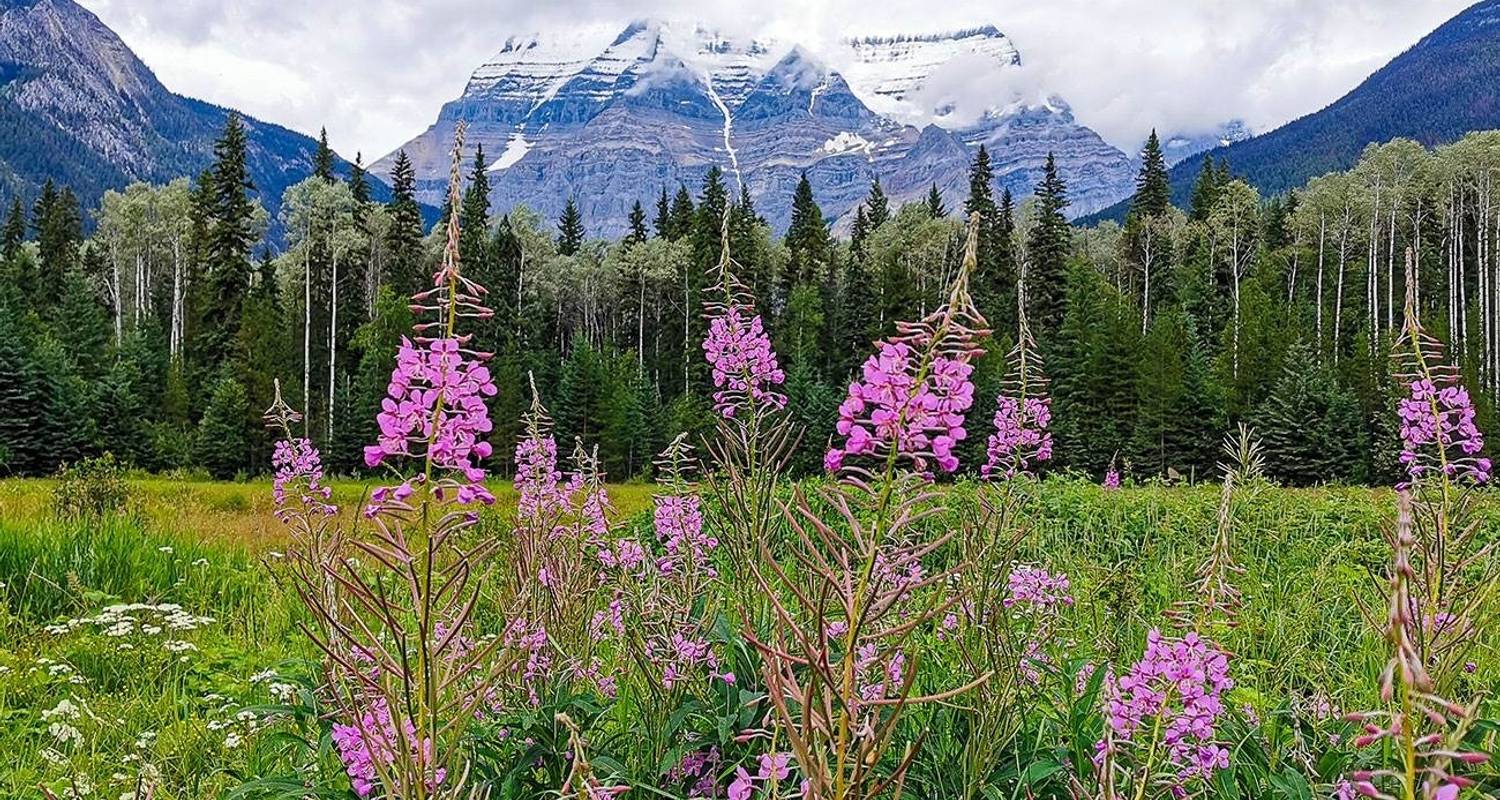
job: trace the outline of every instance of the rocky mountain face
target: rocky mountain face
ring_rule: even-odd
[[[161,181],[195,175],[211,163],[213,143],[226,123],[228,109],[171,93],[119,38],[94,15],[71,0],[0,0],[0,197],[7,206],[12,195],[29,202],[42,182],[49,178],[71,187],[85,206],[93,205],[107,188],[120,188],[135,180]],[[311,174],[314,139],[252,118],[243,118],[249,135],[248,166],[262,202],[274,213],[285,187]]]
[[[445,151],[458,120],[467,121],[469,147],[484,146],[497,211],[521,204],[555,217],[570,197],[578,202],[591,235],[619,236],[634,201],[650,205],[663,188],[673,193],[681,182],[695,192],[712,165],[724,170],[731,193],[746,185],[762,215],[780,230],[788,223],[793,187],[805,171],[826,214],[844,225],[876,176],[896,202],[920,199],[935,182],[954,209],[967,194],[967,167],[980,143],[991,151],[997,184],[1022,197],[1030,195],[1048,151],[1055,153],[1072,198],[1071,213],[1084,215],[1130,193],[1135,162],[1077,121],[1062,98],[1016,89],[1020,55],[1007,37],[991,26],[937,35],[847,39],[831,52],[816,53],[796,44],[739,38],[698,25],[645,20],[615,31],[593,27],[563,35],[513,37],[472,75],[461,97],[444,104],[435,123],[403,147],[416,166],[422,201],[440,203],[447,176]],[[372,165],[375,174],[388,174],[394,153]]]

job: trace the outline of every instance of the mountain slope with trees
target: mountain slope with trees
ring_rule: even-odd
[[[1321,174],[1353,167],[1367,144],[1405,137],[1429,147],[1454,141],[1471,131],[1500,128],[1500,0],[1482,0],[1443,24],[1331,105],[1261,135],[1203,152],[1178,162],[1169,172],[1174,204],[1185,208],[1204,162],[1227,161],[1236,177],[1242,178],[1268,196],[1282,194]],[[1084,223],[1105,219],[1122,220],[1130,203],[1128,199],[1085,219]]]

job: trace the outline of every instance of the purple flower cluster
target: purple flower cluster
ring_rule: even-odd
[[[287,504],[293,496],[301,506],[300,512],[310,515],[331,516],[337,512],[337,507],[326,502],[331,496],[331,488],[322,485],[323,473],[319,452],[307,438],[293,438],[275,442],[271,465],[275,468],[273,480],[273,496],[276,517],[285,523],[294,512]]]
[[[789,779],[792,753],[779,752],[760,755],[757,771],[753,775],[742,766],[736,768],[735,777],[728,787],[728,800],[749,800],[753,795],[757,785],[778,784]]]
[[[518,514],[525,519],[534,519],[560,499],[559,485],[563,476],[557,467],[557,444],[552,436],[535,435],[522,438],[516,446],[514,485],[518,493]]]
[[[401,727],[404,744],[397,739],[396,726],[384,698],[376,698],[354,725],[334,724],[331,735],[334,745],[350,779],[352,787],[360,797],[368,797],[377,787],[377,763],[388,766],[395,763],[398,747],[414,754],[414,761],[428,774],[423,777],[429,789],[434,789],[444,781],[447,771],[441,767],[434,770],[421,765],[431,764],[434,758],[431,739],[419,739],[411,720],[403,720]]]
[[[966,437],[963,417],[973,403],[972,365],[964,358],[934,356],[925,374],[921,374],[916,351],[905,341],[880,342],[877,353],[864,362],[861,380],[851,383],[846,400],[839,406],[838,434],[846,437],[842,447],[829,450],[825,457],[825,468],[832,472],[841,469],[846,456],[885,456],[891,452],[912,458],[919,470],[925,470],[926,458],[931,457],[941,471],[954,472],[959,465],[953,449]]]
[[[1008,580],[1009,594],[1003,602],[1007,609],[1018,605],[1044,610],[1060,605],[1072,605],[1075,599],[1069,594],[1070,582],[1066,574],[1061,573],[1053,574],[1044,569],[1018,565],[1010,574]]]
[[[701,568],[708,577],[715,577],[716,573],[710,561],[710,554],[718,545],[718,540],[702,531],[704,522],[700,498],[696,495],[659,495],[654,498],[654,528],[658,539],[666,550],[666,554],[657,560],[658,571],[666,576]]]
[[[1192,632],[1181,639],[1166,639],[1155,629],[1149,632],[1144,656],[1123,676],[1107,676],[1103,688],[1106,705],[1106,721],[1113,733],[1114,747],[1126,743],[1151,748],[1158,730],[1179,788],[1191,780],[1208,778],[1214,770],[1228,767],[1228,751],[1214,741],[1216,723],[1225,710],[1223,694],[1234,686],[1228,674],[1228,656]],[[1096,746],[1102,759],[1107,744],[1102,741]]]
[[[388,394],[377,417],[380,432],[377,444],[365,447],[365,463],[373,468],[393,456],[428,456],[435,467],[454,471],[463,477],[457,499],[461,504],[477,500],[491,504],[494,498],[483,486],[485,471],[475,463],[491,454],[491,445],[482,438],[492,430],[485,399],[498,393],[489,371],[476,355],[465,352],[458,338],[439,338],[417,344],[403,336],[388,388]]]
[[[1398,412],[1403,449],[1399,460],[1405,465],[1412,480],[1417,480],[1436,466],[1421,454],[1424,448],[1435,447],[1443,453],[1443,459],[1439,463],[1449,476],[1466,477],[1477,483],[1487,482],[1491,472],[1491,460],[1477,455],[1484,449],[1483,437],[1475,423],[1475,410],[1467,390],[1453,379],[1442,380],[1442,387],[1432,380],[1424,378],[1410,383],[1410,396],[1399,401]]]
[[[1052,437],[1048,430],[1051,418],[1050,401],[1044,396],[1030,396],[1022,399],[1002,394],[997,397],[997,409],[993,418],[994,432],[989,437],[987,447],[987,462],[980,470],[984,477],[1010,477],[1027,472],[1034,462],[1049,461],[1052,455]]]
[[[706,357],[712,369],[712,376],[716,389],[713,396],[716,411],[726,417],[734,417],[737,411],[749,405],[778,409],[786,407],[787,397],[771,388],[783,384],[785,377],[759,314],[746,319],[746,311],[736,304],[730,304],[720,313],[710,317],[708,332],[703,344]]]
[[[1121,475],[1117,469],[1111,467],[1105,474],[1102,486],[1107,490],[1115,490],[1120,488],[1121,482]]]

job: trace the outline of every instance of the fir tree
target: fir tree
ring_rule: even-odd
[[[696,222],[694,230],[694,251],[697,264],[704,269],[717,262],[721,249],[721,243],[728,204],[728,191],[722,180],[722,170],[716,165],[710,167],[705,176],[696,211]]]
[[[488,277],[487,251],[489,242],[490,186],[482,142],[475,149],[467,188],[462,195],[460,210],[460,257],[463,269],[484,277],[475,278],[483,284],[483,280]]]
[[[228,368],[222,370],[213,386],[212,394],[199,425],[194,450],[194,460],[216,479],[222,480],[232,478],[249,465],[248,421],[250,414],[250,406],[245,390]]]
[[[389,260],[388,273],[384,280],[394,286],[400,294],[408,296],[426,288],[428,283],[422,252],[423,225],[420,207],[415,197],[415,175],[413,166],[405,151],[401,150],[396,155],[391,174],[392,198],[386,207],[391,221],[385,236]]]
[[[320,133],[313,159],[313,175],[332,183],[335,179],[335,173],[334,169],[335,157],[329,145],[327,136],[326,127],[320,129]]]
[[[33,357],[31,345],[24,331],[19,310],[0,303],[0,472],[11,475],[33,475],[42,472],[40,467],[48,445],[34,430],[38,418],[47,401],[45,384]]]
[[[1217,200],[1220,183],[1211,157],[1205,155],[1200,163],[1200,169],[1195,180],[1191,196],[1189,217],[1194,221],[1206,223]]]
[[[583,244],[584,236],[584,230],[581,215],[574,199],[570,197],[567,202],[557,225],[559,233],[557,244],[558,251],[561,255],[570,256],[577,254]]]
[[[633,205],[629,217],[629,232],[624,241],[626,245],[636,245],[644,242],[648,236],[646,224],[646,214],[640,201],[636,200]]]
[[[925,206],[928,213],[933,219],[940,219],[946,217],[947,211],[941,194],[935,182],[931,186],[925,202]]]
[[[1061,324],[1064,308],[1063,300],[1068,256],[1071,247],[1072,229],[1063,211],[1068,205],[1065,187],[1057,171],[1054,157],[1050,152],[1044,166],[1044,175],[1036,190],[1037,217],[1027,241],[1028,268],[1024,288],[1029,317],[1038,333],[1056,329]]]

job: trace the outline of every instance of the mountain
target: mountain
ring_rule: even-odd
[[[1252,133],[1242,120],[1234,119],[1218,126],[1211,130],[1198,132],[1181,131],[1162,138],[1161,143],[1164,160],[1169,167],[1193,156],[1215,148],[1225,146],[1251,138]]]
[[[179,176],[195,176],[212,162],[212,146],[225,124],[230,110],[170,92],[112,30],[72,0],[0,0],[0,198],[6,206],[16,194],[28,202],[48,177],[72,188],[86,208],[96,203],[104,191],[136,181],[166,181]],[[242,117],[248,133],[248,167],[261,201],[274,215],[285,188],[311,174],[314,139],[249,117]]]
[[[896,202],[921,199],[935,182],[955,208],[967,193],[967,166],[980,143],[990,148],[998,185],[1029,196],[1048,152],[1055,150],[1077,214],[1098,210],[1130,190],[1134,161],[1075,120],[1065,101],[1051,94],[1030,95],[1018,89],[1020,53],[994,26],[921,36],[850,38],[823,54],[794,43],[734,36],[694,23],[639,20],[620,30],[600,27],[508,38],[496,55],[473,72],[461,96],[443,105],[434,124],[403,147],[416,167],[420,199],[439,203],[447,180],[446,151],[458,120],[467,121],[469,149],[482,146],[489,164],[493,207],[501,212],[521,203],[554,218],[571,196],[578,202],[590,235],[622,234],[630,207],[637,199],[649,206],[664,187],[673,193],[680,182],[695,193],[711,166],[720,167],[733,194],[743,182],[757,203],[757,210],[779,230],[788,223],[793,187],[805,171],[824,212],[844,226],[876,176]],[[395,153],[372,164],[372,172],[388,176]]]
[[[1352,167],[1367,144],[1406,136],[1430,147],[1455,140],[1470,131],[1500,128],[1500,0],[1484,0],[1453,17],[1326,108],[1244,141],[1218,147],[1182,161],[1170,170],[1174,203],[1186,204],[1203,158],[1227,159],[1234,174],[1249,181],[1268,196],[1301,186],[1312,177]],[[1094,215],[1098,219],[1124,217],[1128,200]]]

